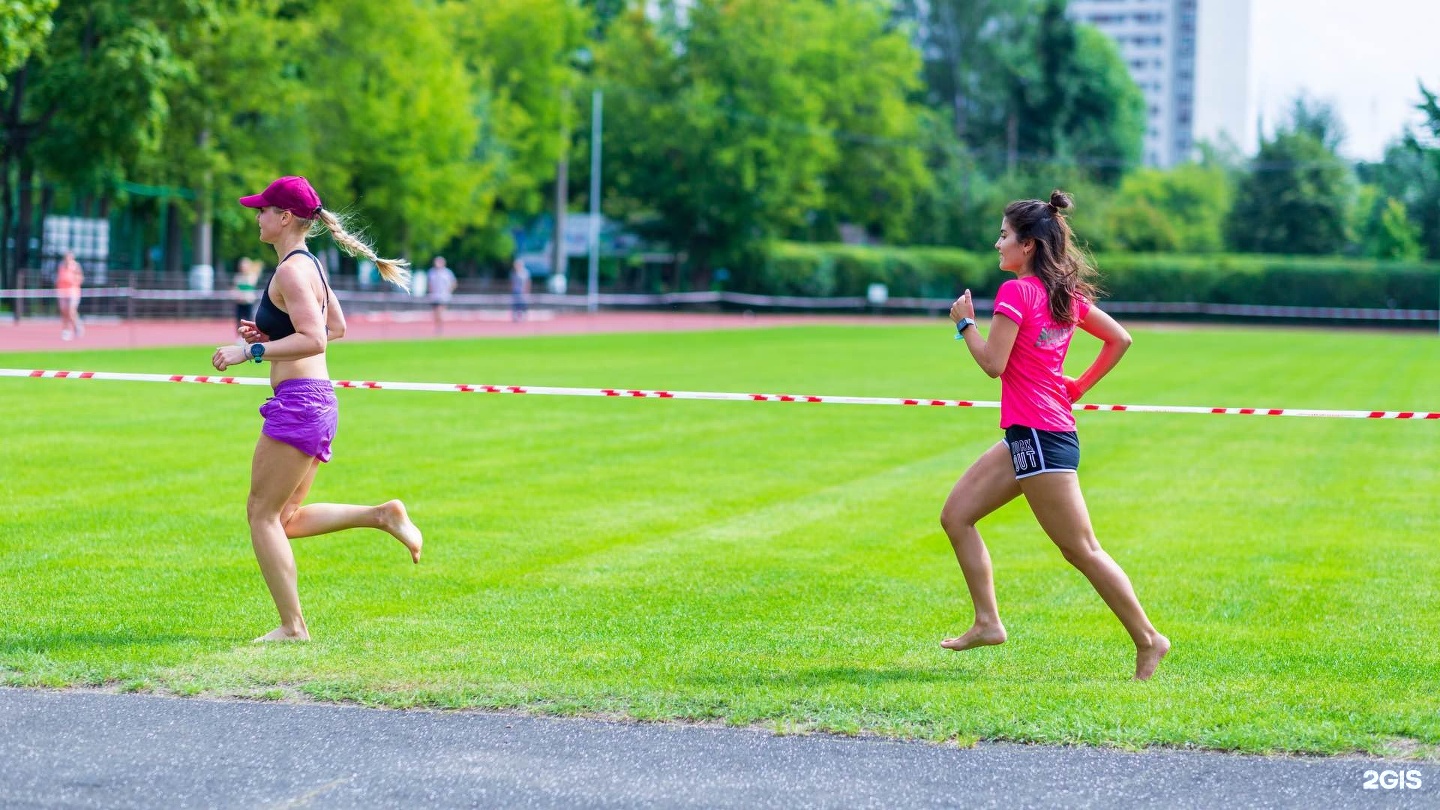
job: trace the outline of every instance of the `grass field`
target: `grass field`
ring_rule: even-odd
[[[1102,543],[1130,574],[1151,618],[1175,645],[1153,682],[1132,683],[1133,648],[1118,622],[1037,528],[1022,502],[983,522],[1009,644],[955,655],[936,644],[969,626],[969,598],[937,518],[944,497],[963,468],[999,437],[997,411],[977,410],[344,391],[336,461],[322,469],[311,500],[369,503],[401,496],[427,537],[425,561],[414,567],[400,544],[369,530],[295,541],[311,645],[251,645],[277,621],[249,547],[243,501],[265,388],[0,379],[0,526],[0,682],[28,686],[86,685],[162,692],[707,721],[970,742],[975,739],[1440,757],[1439,423],[1103,412],[1080,415],[1084,487]],[[983,376],[941,321],[934,327],[807,327],[748,331],[343,345],[333,347],[330,370],[336,378],[998,399],[998,383]],[[1090,397],[1104,403],[1440,411],[1440,339],[1428,334],[1139,328],[1131,355]],[[206,374],[210,348],[0,355],[2,367]],[[1077,370],[1093,355],[1095,341],[1080,337],[1070,360]]]

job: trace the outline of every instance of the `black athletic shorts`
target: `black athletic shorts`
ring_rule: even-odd
[[[1013,425],[1006,429],[1005,441],[1011,452],[1014,471],[1017,479],[1025,478],[1041,473],[1062,471],[1077,472],[1080,460],[1080,447],[1077,433],[1073,431],[1064,432],[1040,430],[1019,425]]]

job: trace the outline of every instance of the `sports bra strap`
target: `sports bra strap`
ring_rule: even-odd
[[[325,312],[328,305],[329,291],[323,268],[317,257],[313,254],[303,249],[296,249],[287,254],[280,262],[282,264],[291,257],[297,254],[301,254],[311,259],[315,264],[320,277],[322,281],[322,286],[326,289],[326,294],[325,298],[322,302],[322,313]]]

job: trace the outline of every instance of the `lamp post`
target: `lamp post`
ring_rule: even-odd
[[[587,310],[592,313],[598,311],[598,273],[600,218],[600,188],[602,121],[603,96],[599,89],[595,89],[592,94],[592,130],[591,155],[589,245],[588,286]]]

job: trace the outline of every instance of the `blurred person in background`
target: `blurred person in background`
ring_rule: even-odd
[[[531,288],[531,278],[527,267],[521,259],[517,258],[513,261],[510,277],[512,301],[512,320],[517,323],[526,319]]]
[[[78,317],[78,310],[83,282],[83,271],[73,252],[66,251],[57,267],[55,285],[57,304],[61,321],[61,340],[70,340],[75,337],[83,336],[84,328]]]
[[[431,302],[436,334],[442,334],[446,308],[458,284],[456,277],[447,265],[446,260],[443,256],[436,256],[427,272],[426,278],[428,293]]]
[[[254,318],[255,305],[258,299],[257,289],[263,266],[261,262],[247,257],[238,260],[231,297],[235,304],[235,316],[238,330],[241,324]]]

